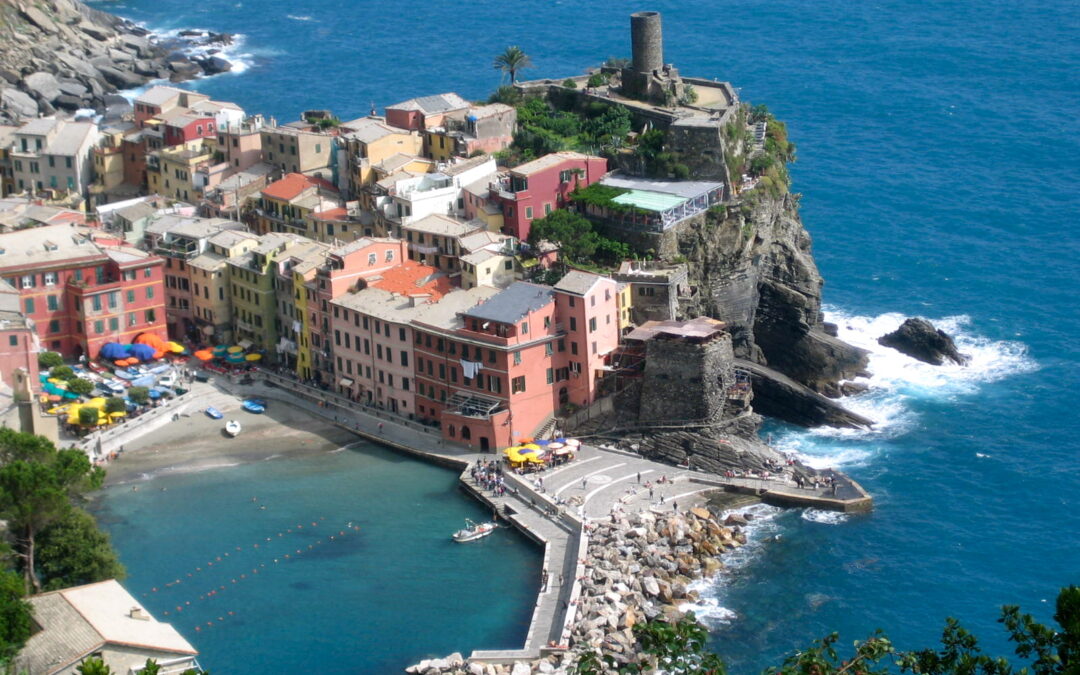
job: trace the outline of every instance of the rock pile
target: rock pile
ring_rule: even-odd
[[[227,70],[228,62],[210,53],[231,42],[231,36],[196,31],[163,42],[144,29],[126,20],[88,7],[78,0],[43,0],[39,2],[0,0],[0,123],[13,123],[62,110],[92,109],[103,113],[112,105],[125,105],[123,100],[111,95],[119,91],[136,88],[156,79],[166,79],[176,82]],[[196,62],[186,54],[194,48],[202,54]]]
[[[747,540],[743,529],[751,519],[750,515],[731,514],[724,518],[707,508],[694,508],[684,513],[660,515],[644,512],[616,518],[615,522],[592,525],[584,574],[572,633],[572,649],[564,654],[550,656],[528,663],[498,665],[467,662],[459,653],[443,659],[425,660],[405,670],[418,675],[527,675],[531,673],[566,673],[580,653],[600,651],[621,664],[633,662],[639,658],[632,626],[653,619],[677,622],[684,614],[680,607],[699,600],[698,593],[690,587],[694,580],[714,575],[724,567],[720,558],[725,552],[743,546]]]
[[[951,336],[936,327],[927,320],[919,318],[908,318],[897,330],[878,338],[879,344],[893,348],[918,360],[934,365],[943,365],[947,360],[959,365],[964,365],[969,361],[969,357],[960,353]]]

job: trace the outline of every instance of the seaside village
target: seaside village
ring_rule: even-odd
[[[712,555],[745,542],[737,523],[715,523],[703,508],[670,530],[671,549],[647,575],[604,562],[604,575],[587,577],[585,565],[601,535],[612,545],[636,547],[619,529],[589,531],[590,471],[559,490],[502,471],[562,463],[577,445],[558,436],[570,418],[611,412],[612,402],[637,396],[629,406],[639,426],[740,418],[751,398],[748,375],[732,365],[730,336],[722,322],[688,313],[696,294],[685,261],[631,253],[607,262],[569,260],[559,243],[529,235],[534,224],[570,211],[623,232],[628,243],[660,236],[753,188],[754,178],[645,178],[618,171],[611,151],[511,152],[527,101],[556,95],[630,112],[635,122],[626,143],[656,127],[694,147],[737,119],[748,139],[760,141],[765,130],[736,115],[741,106],[730,84],[682,77],[662,60],[658,14],[647,12],[632,17],[634,60],[574,78],[515,83],[519,103],[472,102],[450,91],[409,99],[346,121],[325,110],[307,110],[291,121],[268,118],[232,103],[164,84],[139,92],[130,108],[112,106],[104,117],[39,117],[0,129],[0,412],[4,426],[43,435],[63,447],[78,447],[102,465],[121,453],[127,428],[169,422],[168,404],[209,379],[234,384],[260,378],[295,396],[296,404],[371,412],[389,443],[392,428],[418,432],[439,446],[491,456],[465,470],[463,481],[492,508],[511,513],[505,498],[532,495],[516,521],[553,547],[525,650],[474,655],[472,663],[431,661],[416,672],[510,672],[509,663],[554,657],[526,666],[550,673],[570,643],[594,645],[622,658],[630,656],[633,624],[693,599],[687,580],[710,570]],[[21,655],[30,672],[72,672],[86,654],[121,654],[131,645],[182,670],[193,663],[195,649],[169,625],[157,622],[120,584],[112,581],[32,597],[42,627]],[[627,464],[626,484],[651,497],[669,471],[653,464]],[[673,472],[688,439],[672,452],[657,448]],[[577,510],[565,510],[560,494],[581,493]],[[272,404],[250,396],[243,405],[255,414]],[[668,536],[667,521],[633,521]],[[700,468],[723,478],[727,465],[715,464]]]

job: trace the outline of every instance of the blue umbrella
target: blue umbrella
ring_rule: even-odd
[[[161,393],[155,389],[150,389],[148,393],[149,398],[153,399],[157,399],[161,397]]]
[[[541,446],[545,446],[549,445],[552,441],[551,440],[543,439],[537,439],[532,442],[534,443]]]

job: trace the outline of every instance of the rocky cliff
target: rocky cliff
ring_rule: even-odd
[[[230,41],[230,36],[195,32],[170,40],[160,40],[132,22],[91,8],[76,0],[0,0],[0,122],[12,122],[64,110],[93,109],[103,113],[110,104],[124,105],[123,99],[112,95],[119,91],[136,88],[152,80],[166,79],[176,82],[228,69],[228,63],[210,52]],[[203,58],[194,61],[184,51],[195,46],[207,48]]]

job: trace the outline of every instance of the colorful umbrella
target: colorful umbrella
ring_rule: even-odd
[[[245,362],[245,356],[241,353],[233,353],[228,355],[227,360],[230,363],[241,363]]]
[[[246,361],[258,361],[262,359],[262,354],[256,353],[246,355]]]
[[[243,348],[237,345],[235,345],[227,348],[227,352],[230,354],[235,354],[243,352]]]
[[[228,349],[228,345],[219,345],[214,347],[212,351],[215,356],[220,356],[225,354]]]
[[[213,359],[214,357],[213,353],[209,350],[200,350],[193,353],[195,357],[202,361],[208,361]]]

